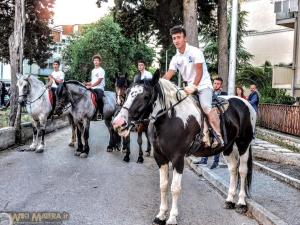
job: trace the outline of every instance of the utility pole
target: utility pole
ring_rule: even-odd
[[[230,95],[234,95],[235,86],[236,70],[236,56],[237,42],[237,38],[238,18],[238,0],[232,0],[232,11],[231,26],[230,45],[230,51],[229,68],[228,87],[228,94]]]

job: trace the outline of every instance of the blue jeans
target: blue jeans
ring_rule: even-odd
[[[214,155],[214,162],[219,163],[220,154],[216,154],[218,155]],[[204,159],[206,163],[208,159],[208,158],[209,157],[202,157],[203,161]]]

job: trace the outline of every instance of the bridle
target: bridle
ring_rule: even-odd
[[[29,86],[29,90],[24,94],[17,96],[20,97],[26,97],[26,101],[23,102],[27,105],[30,105],[35,102],[39,100],[45,93],[47,90],[47,88],[45,88],[41,95],[34,100],[32,101],[27,101],[27,98],[30,92],[31,88],[31,82],[30,84],[29,80],[30,74],[28,77],[23,80],[27,82]]]
[[[68,110],[68,109],[72,107],[72,108],[75,107],[76,103],[78,103],[80,100],[85,94],[88,90],[89,89],[85,89],[85,90],[78,98],[74,100],[74,99],[71,93],[66,84],[66,81],[65,83],[64,81],[63,86],[67,91],[67,94],[71,104],[66,105],[62,100],[59,100],[57,106],[62,108],[62,112],[64,112]]]

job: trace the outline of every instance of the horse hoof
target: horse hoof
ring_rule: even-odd
[[[123,159],[123,161],[127,162],[131,161],[130,160],[129,156],[125,156]]]
[[[138,163],[142,164],[144,161],[143,157],[139,157],[137,161],[137,163]]]
[[[228,201],[226,201],[224,207],[226,209],[234,209],[235,207],[235,203]]]
[[[156,216],[152,224],[153,225],[165,225],[166,224],[166,220],[161,220],[158,218]]]
[[[36,145],[30,145],[29,150],[30,151],[35,151],[37,147]]]
[[[79,151],[75,151],[74,155],[76,156],[80,156],[81,152]]]
[[[122,153],[126,153],[127,151],[127,149],[122,149]]]
[[[107,147],[107,152],[112,152],[113,150],[113,148],[111,147]]]
[[[247,205],[242,205],[238,204],[236,207],[235,211],[240,214],[243,214],[247,212]]]
[[[87,158],[88,154],[86,153],[81,153],[79,157],[82,158]]]
[[[71,141],[68,145],[68,146],[73,147],[76,145],[72,142]]]
[[[41,153],[45,150],[41,148],[42,149],[37,149],[36,148],[35,153]]]
[[[145,155],[148,157],[150,156],[150,151],[148,152],[147,150]]]
[[[114,148],[114,150],[119,152],[121,150],[119,146],[118,146]]]

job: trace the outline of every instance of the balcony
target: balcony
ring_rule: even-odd
[[[279,25],[291,28],[294,28],[295,18],[296,20],[296,15],[298,12],[298,0],[276,0],[274,6],[274,11],[276,14],[276,24]]]

